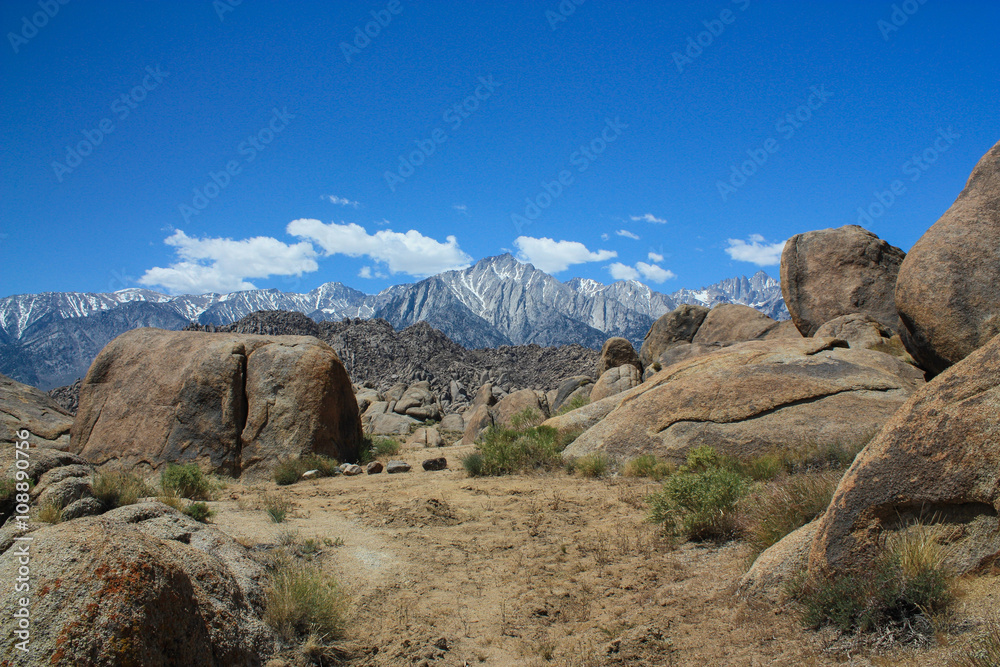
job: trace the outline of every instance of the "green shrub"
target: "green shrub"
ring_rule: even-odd
[[[207,523],[211,517],[215,515],[215,512],[209,508],[207,504],[203,502],[192,502],[188,507],[183,510],[184,514],[202,523]]]
[[[482,458],[481,475],[494,476],[539,469],[553,469],[561,466],[561,459],[558,432],[552,427],[528,425],[535,421],[531,411],[525,411],[511,419],[511,427],[507,428],[492,426],[486,429],[478,446],[479,453]],[[478,460],[473,459],[473,465],[478,465]]]
[[[395,440],[391,438],[381,437],[376,437],[372,439],[372,449],[373,453],[376,458],[391,456],[396,455],[400,449],[400,444]]]
[[[575,459],[574,465],[575,471],[583,477],[590,478],[601,478],[606,476],[609,472],[612,466],[612,461],[605,453],[599,452],[594,452]]]
[[[699,447],[690,451],[685,465],[674,475],[668,478],[660,491],[650,496],[647,500],[650,505],[650,520],[663,526],[666,533],[682,538],[700,540],[730,538],[736,533],[738,516],[736,505],[750,490],[749,479],[726,465],[726,461],[712,447]]]
[[[644,478],[650,478],[656,481],[660,481],[672,474],[676,468],[673,464],[659,459],[654,455],[650,454],[642,454],[630,460],[625,464],[622,474],[627,477]]]
[[[285,640],[290,641],[314,632],[328,639],[336,639],[342,635],[346,623],[349,600],[334,578],[324,574],[317,565],[285,559],[277,563],[270,575],[265,591],[265,621],[274,628]]]
[[[266,493],[263,494],[262,500],[265,511],[274,523],[282,523],[292,508],[292,503],[280,493]]]
[[[747,524],[745,529],[754,559],[759,554],[798,528],[808,523],[823,513],[829,505],[840,478],[839,471],[788,476],[762,487],[751,494],[742,505]]]
[[[585,432],[585,428],[576,428],[560,431],[557,436],[557,445],[560,451],[564,449],[574,442],[577,438]]]
[[[180,497],[196,500],[210,500],[214,490],[210,481],[196,463],[185,464],[181,465],[171,463],[161,472],[161,485],[165,493],[174,493]]]
[[[279,485],[290,485],[300,480],[303,473],[312,470],[318,470],[321,477],[329,477],[338,473],[338,460],[323,455],[309,454],[298,458],[281,461],[276,465],[273,474],[275,482]]]
[[[484,476],[485,460],[481,453],[474,451],[460,458],[460,460],[463,467],[469,476],[474,477]]]
[[[557,411],[556,415],[562,415],[590,404],[591,400],[589,395],[578,394],[570,399],[570,400],[562,404]]]
[[[154,490],[141,478],[135,474],[121,471],[99,471],[93,477],[91,485],[93,495],[98,500],[109,510],[136,503],[141,498],[154,495]]]
[[[861,575],[846,575],[806,585],[801,595],[805,610],[804,620],[809,626],[818,627],[829,623],[844,631],[870,632],[900,623],[913,616],[938,612],[948,605],[952,598],[951,587],[952,577],[944,564],[947,552],[924,526],[918,526],[899,532],[888,541],[873,568]]]

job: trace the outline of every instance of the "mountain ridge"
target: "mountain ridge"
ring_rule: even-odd
[[[442,331],[453,341],[469,349],[528,344],[555,346],[572,343],[598,349],[608,337],[623,336],[638,346],[653,320],[684,302],[710,306],[720,303],[743,303],[778,319],[788,319],[778,282],[762,270],[749,277],[733,277],[699,290],[681,289],[667,295],[635,280],[618,281],[605,285],[594,280],[574,277],[564,282],[508,254],[483,259],[466,269],[444,272],[413,283],[393,285],[372,296],[338,282],[324,283],[306,293],[284,292],[274,288],[217,294],[171,296],[143,288],[129,288],[108,293],[58,292],[10,296],[0,299],[0,373],[45,388],[68,384],[85,373],[93,357],[114,337],[138,325],[178,329],[192,322],[205,325],[228,325],[253,312],[282,310],[300,312],[317,321],[382,318],[398,330],[423,321]]]

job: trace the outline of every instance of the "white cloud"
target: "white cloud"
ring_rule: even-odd
[[[606,233],[602,233],[600,237],[602,241],[607,241],[610,239],[610,235]]]
[[[359,271],[357,275],[361,278],[369,279],[373,278],[371,266],[363,266]]]
[[[753,234],[748,237],[749,242],[738,239],[727,239],[729,247],[724,250],[733,260],[749,262],[761,266],[779,265],[781,254],[786,241],[766,243],[764,237],[758,234]]]
[[[612,277],[616,280],[638,280],[639,274],[635,268],[619,262],[615,262],[606,267],[609,271]]]
[[[311,240],[321,247],[327,255],[341,254],[353,257],[367,256],[375,261],[385,263],[392,274],[403,273],[418,277],[429,276],[443,271],[466,268],[473,259],[459,248],[456,237],[448,236],[444,244],[413,229],[404,233],[394,232],[390,229],[380,230],[371,235],[361,226],[353,223],[345,224],[330,223],[326,224],[314,219],[299,219],[288,224],[286,231],[290,235]]]
[[[156,267],[147,270],[137,282],[147,286],[161,286],[173,294],[202,294],[208,292],[224,293],[255,288],[246,278],[262,278],[274,275],[283,276],[296,275],[317,270],[316,251],[310,243],[302,242],[290,245],[269,237],[257,237],[236,241],[226,238],[208,238],[198,239],[189,237],[180,229],[163,242],[175,247],[178,261],[166,268]]]
[[[654,264],[648,264],[643,262],[639,262],[633,267],[619,262],[615,262],[606,267],[615,280],[639,280],[640,276],[645,280],[650,282],[661,283],[665,281],[676,277],[673,272],[662,268]]]
[[[350,200],[346,198],[335,196],[337,195],[327,195],[323,197],[334,204],[345,206],[349,206],[356,209],[360,207],[360,202]]]
[[[640,237],[636,234],[628,230],[622,229],[615,231],[616,235],[628,238],[635,240],[640,240]]]
[[[468,210],[468,209],[467,205],[463,204],[456,204],[452,206],[455,210],[461,213],[466,214]]]
[[[635,267],[641,275],[648,281],[658,283],[677,277],[672,271],[664,269],[654,264],[649,264],[642,262],[638,262]]]
[[[552,274],[566,270],[570,265],[606,260],[617,256],[617,251],[599,250],[591,253],[583,243],[572,241],[556,241],[550,238],[537,238],[520,236],[515,239],[514,244],[518,249],[518,258],[533,265],[540,270]]]
[[[646,213],[646,214],[638,216],[630,216],[630,219],[634,222],[642,221],[650,223],[661,224],[667,223],[667,220],[659,218],[650,213]]]
[[[653,252],[649,252],[647,257],[651,261],[655,263],[664,261],[664,255]]]

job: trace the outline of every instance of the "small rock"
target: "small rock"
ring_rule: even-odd
[[[345,476],[352,476],[361,475],[363,472],[362,468],[358,465],[354,464],[344,464],[339,467]]]
[[[434,642],[434,646],[443,651],[449,651],[449,643],[446,637],[441,637]]]
[[[377,461],[372,461],[367,464],[366,469],[367,474],[371,475],[374,474],[378,474],[382,472],[384,468],[381,462]]]
[[[411,466],[407,463],[402,461],[389,461],[384,470],[389,474],[409,472],[411,470]]]
[[[447,461],[445,457],[426,459],[422,464],[423,469],[427,471],[438,471],[447,468]]]
[[[318,478],[321,472],[317,469],[313,469],[303,473],[300,477],[304,480]]]
[[[66,521],[86,516],[98,515],[104,513],[106,508],[100,501],[92,497],[85,497],[73,502],[62,510],[62,520]]]

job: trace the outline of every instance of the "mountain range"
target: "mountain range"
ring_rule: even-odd
[[[563,282],[508,254],[483,259],[467,269],[445,272],[411,284],[396,285],[371,296],[340,283],[326,283],[304,294],[267,289],[218,294],[172,296],[145,289],[129,288],[110,293],[47,293],[9,296],[0,300],[0,374],[46,389],[70,383],[85,374],[93,358],[113,338],[129,329],[147,326],[178,330],[191,323],[225,325],[254,312],[280,310],[301,312],[317,321],[382,318],[398,329],[424,321],[469,349],[534,343],[545,347],[574,343],[598,349],[609,336],[623,336],[638,346],[654,320],[683,302],[711,306],[721,303],[741,303],[755,308],[776,319],[788,319],[779,283],[761,270],[751,277],[731,278],[700,290],[681,289],[671,294],[659,293],[634,279],[605,285],[593,280],[576,278]]]

